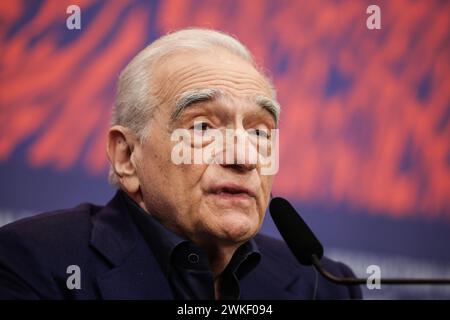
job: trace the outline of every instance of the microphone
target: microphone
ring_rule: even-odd
[[[313,265],[320,274],[328,280],[339,285],[357,285],[366,284],[368,280],[361,278],[339,277],[332,274],[323,267],[320,260],[324,252],[323,247],[320,242],[292,205],[286,200],[280,197],[276,197],[271,200],[269,207],[270,213],[275,224],[281,235],[293,254],[302,265],[308,266]],[[434,284],[450,284],[450,279],[419,279],[397,278],[380,278],[380,284],[411,284],[418,285],[425,284],[429,285]]]

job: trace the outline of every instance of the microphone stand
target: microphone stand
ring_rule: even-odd
[[[332,274],[322,267],[320,259],[318,258],[316,254],[312,254],[311,259],[312,263],[316,269],[323,277],[332,282],[341,285],[357,285],[366,284],[368,280],[361,278],[338,277]],[[404,278],[385,278],[387,279],[380,278],[380,284],[391,285],[406,285],[404,284],[413,285],[439,285],[450,284],[450,279],[442,279],[438,278],[430,279],[424,279],[416,278],[418,279]]]

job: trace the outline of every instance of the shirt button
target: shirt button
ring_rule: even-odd
[[[191,263],[195,264],[199,262],[199,257],[198,255],[194,253],[190,253],[187,258],[189,259],[187,260]]]

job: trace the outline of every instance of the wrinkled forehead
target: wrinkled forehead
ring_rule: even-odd
[[[156,85],[152,86],[155,90],[154,95],[161,104],[168,104],[174,108],[181,97],[187,93],[211,89],[215,90],[217,98],[252,99],[257,99],[257,97],[264,97],[268,99],[275,100],[273,89],[265,77],[249,62],[240,57],[234,55],[223,50],[219,49],[215,51],[208,51],[204,52],[196,51],[182,52],[163,59],[156,68],[155,75]]]

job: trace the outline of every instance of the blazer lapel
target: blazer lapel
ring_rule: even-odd
[[[159,268],[159,266],[154,259],[150,259],[142,258],[142,255],[133,252],[127,258],[124,263],[108,272],[98,277],[98,285],[103,299],[167,299],[173,299],[168,282]]]
[[[111,269],[100,275],[97,280],[102,299],[173,299],[169,284],[154,256],[129,215],[121,195],[118,191],[114,198],[101,210],[93,218],[93,228],[90,241],[91,246],[111,264]]]

